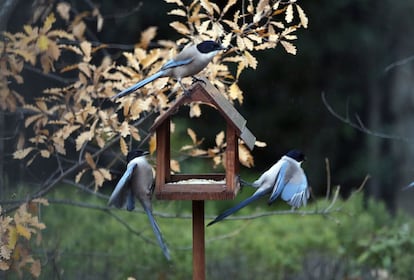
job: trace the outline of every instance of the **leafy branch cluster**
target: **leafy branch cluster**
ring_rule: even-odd
[[[0,215],[0,231],[1,235],[0,244],[0,270],[6,270],[13,269],[22,277],[23,273],[23,269],[28,269],[31,275],[37,278],[41,272],[41,265],[40,260],[34,258],[31,254],[29,241],[35,236],[40,237],[40,231],[46,227],[43,223],[39,222],[36,212],[39,204],[48,205],[47,201],[43,199],[36,199],[28,203],[24,203],[18,208],[13,217],[4,215]],[[0,208],[0,214],[2,209]]]
[[[117,143],[122,153],[127,154],[132,141],[142,141],[141,136],[147,133],[138,126],[153,112],[160,112],[170,107],[172,93],[180,93],[180,88],[168,78],[162,78],[146,86],[133,96],[123,98],[111,106],[101,107],[114,93],[159,70],[162,65],[179,51],[179,46],[207,39],[219,40],[231,50],[216,57],[203,73],[232,101],[243,102],[243,94],[236,82],[246,67],[256,68],[257,62],[253,52],[276,47],[279,42],[289,54],[297,52],[292,42],[297,36],[293,34],[298,28],[307,27],[307,16],[295,1],[289,2],[262,0],[255,3],[251,1],[229,1],[222,9],[215,3],[205,0],[194,0],[188,6],[177,0],[165,0],[176,5],[168,14],[180,18],[169,25],[185,37],[176,41],[166,40],[157,41],[157,48],[150,48],[157,32],[156,27],[151,27],[141,33],[141,39],[132,52],[122,53],[128,65],[117,65],[108,55],[99,60],[98,52],[105,48],[106,44],[96,44],[86,39],[86,26],[83,22],[84,13],[74,17],[70,15],[71,5],[61,1],[56,7],[56,13],[67,25],[66,30],[53,29],[57,17],[52,12],[46,17],[41,27],[24,26],[24,32],[15,34],[5,33],[5,39],[0,46],[3,50],[1,61],[8,67],[2,68],[0,99],[3,108],[12,111],[21,105],[28,114],[25,119],[25,127],[33,132],[32,136],[20,142],[14,155],[15,159],[26,159],[29,166],[36,158],[55,158],[60,169],[57,173],[64,174],[67,164],[83,166],[74,178],[77,184],[88,171],[93,175],[96,189],[112,178],[109,163],[104,163],[96,156],[95,151]],[[10,89],[10,79],[22,84],[23,79],[20,74],[25,64],[40,67],[45,74],[70,75],[73,79],[64,79],[65,86],[45,89],[42,96],[25,102],[22,94]],[[211,148],[208,154],[216,165],[220,164],[219,149]],[[244,165],[252,167],[252,157],[245,148],[241,158]],[[201,116],[200,104],[192,104],[190,116]],[[100,12],[88,13],[97,16],[98,29],[104,25]],[[63,56],[74,60],[69,65]],[[65,65],[57,70],[58,62]]]

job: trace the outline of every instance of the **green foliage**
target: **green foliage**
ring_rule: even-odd
[[[317,279],[332,279],[332,274],[342,278],[350,276],[372,279],[377,271],[383,271],[389,276],[408,279],[413,277],[412,257],[406,252],[413,249],[412,221],[401,215],[392,218],[386,211],[383,205],[378,203],[369,203],[365,211],[362,205],[362,195],[354,195],[348,202],[338,201],[334,207],[339,207],[341,211],[332,213],[328,216],[316,215],[272,215],[250,220],[228,220],[206,229],[207,279],[222,279],[224,275],[231,279],[285,279],[289,277],[295,279],[301,275]],[[41,259],[43,279],[56,278],[58,273],[63,279],[125,279],[130,276],[139,279],[190,279],[192,274],[192,252],[191,207],[189,203],[183,203],[155,201],[154,209],[156,213],[170,213],[171,218],[156,216],[172,254],[172,264],[166,261],[157,245],[146,216],[139,209],[131,213],[123,210],[85,209],[65,204],[69,199],[91,205],[103,205],[107,202],[99,198],[76,193],[67,188],[52,193],[50,199],[51,205],[42,210],[42,221],[49,226],[43,231],[43,251],[35,257]],[[259,203],[241,210],[237,215],[244,216],[271,210]],[[216,206],[224,202],[206,202],[206,223],[217,214]],[[318,200],[307,208],[324,209],[325,200]],[[318,268],[323,266],[327,272],[324,278]],[[123,220],[131,230],[119,222],[118,218]],[[284,205],[276,203],[276,207]]]

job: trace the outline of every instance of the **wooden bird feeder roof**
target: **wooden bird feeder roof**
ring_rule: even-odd
[[[255,143],[255,137],[246,126],[246,121],[226,98],[206,79],[202,79],[202,81],[195,83],[189,90],[191,94],[185,95],[185,94],[178,98],[172,106],[158,117],[150,129],[151,132],[156,132],[157,150],[157,165],[155,194],[157,199],[174,200],[216,200],[233,199],[241,186],[238,179],[239,171],[238,144],[238,138],[242,139],[247,147],[252,150]],[[197,102],[209,105],[213,107],[219,112],[226,122],[226,139],[225,174],[218,173],[210,174],[171,174],[170,165],[170,124],[171,118],[178,110],[183,105],[189,104],[193,102]]]

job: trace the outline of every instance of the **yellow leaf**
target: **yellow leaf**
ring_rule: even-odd
[[[130,134],[129,126],[127,121],[123,121],[123,122],[119,128],[119,132],[123,138],[124,137],[125,137]]]
[[[93,159],[91,154],[88,152],[86,152],[85,155],[85,159],[88,164],[92,169],[96,169],[96,165]]]
[[[156,136],[155,134],[151,136],[149,142],[149,151],[151,155],[155,152],[156,148]]]
[[[180,165],[178,161],[176,160],[170,160],[170,167],[173,172],[180,172]]]
[[[305,29],[308,27],[308,19],[305,13],[302,8],[298,5],[296,3],[296,6],[299,16],[300,21],[302,25]]]
[[[86,169],[84,169],[80,171],[75,177],[75,182],[78,183],[79,183],[81,178],[86,171]]]
[[[83,72],[86,76],[90,78],[91,76],[91,71],[89,67],[89,64],[87,63],[82,62],[78,64],[78,66],[79,70]]]
[[[173,15],[186,17],[186,12],[184,10],[180,9],[175,9],[171,10],[169,13],[168,11],[168,15]]]
[[[232,35],[232,33],[228,33],[223,39],[222,41],[222,45],[226,48],[230,45],[233,33]]]
[[[159,49],[153,49],[146,55],[144,59],[140,60],[140,64],[142,65],[144,69],[151,65],[156,61],[159,59],[160,55],[161,54]]]
[[[238,79],[242,71],[245,69],[246,65],[244,61],[240,61],[238,64],[236,75],[236,79]]]
[[[59,4],[58,2],[56,9],[60,16],[66,21],[68,21],[70,17],[69,11],[70,13],[71,5],[69,3],[65,2],[60,2]]]
[[[238,23],[228,20],[223,20],[223,22],[227,24],[231,29],[232,27],[232,31],[236,33],[239,32],[240,32],[240,27],[236,24]],[[230,35],[233,35],[231,32]]]
[[[83,39],[83,36],[86,29],[86,24],[82,21],[78,21],[73,27],[72,33],[74,34],[76,38],[81,39]]]
[[[281,41],[280,42],[284,48],[285,48],[286,52],[291,54],[296,55],[296,51],[297,51],[295,46],[291,43],[283,40]]]
[[[191,128],[187,128],[187,133],[190,137],[194,145],[197,143],[197,137],[195,133]]]
[[[45,150],[41,150],[40,153],[43,158],[49,158],[50,156],[50,152],[49,151],[44,149]]]
[[[48,48],[49,40],[46,35],[40,35],[37,41],[37,44],[36,44],[39,50],[42,52],[46,51]]]
[[[56,20],[56,19],[53,13],[50,13],[48,17],[46,19],[42,28],[42,32],[45,33],[51,29],[52,25]]]
[[[16,159],[22,159],[26,157],[33,149],[33,147],[29,147],[21,150],[18,150],[13,153],[13,158]]]
[[[82,41],[80,45],[80,47],[82,51],[86,58],[86,59],[83,60],[85,61],[89,61],[91,56],[92,46],[90,42],[86,41]]]
[[[176,21],[173,22],[169,24],[169,25],[175,29],[175,30],[181,34],[186,35],[190,34],[190,31],[187,26],[180,22]]]
[[[36,278],[38,278],[40,276],[41,270],[41,264],[39,260],[34,260],[34,261],[31,266],[30,271],[31,274]]]
[[[26,238],[28,240],[30,240],[31,234],[30,230],[25,227],[22,225],[21,224],[17,224],[16,227],[17,233],[22,236]]]
[[[241,51],[243,51],[245,49],[245,45],[242,37],[241,36],[237,36],[236,39],[237,48]]]
[[[213,8],[212,3],[211,3],[207,0],[200,0],[200,3],[203,8],[211,15],[215,14],[214,13],[214,12]]]
[[[246,37],[244,37],[243,40],[244,44],[248,50],[253,50],[254,46],[253,42],[249,39]]]
[[[229,9],[231,7],[238,2],[236,1],[238,0],[229,0],[226,5],[223,9],[222,11],[222,15],[224,15]]]
[[[100,188],[103,184],[105,180],[103,175],[98,171],[100,170],[94,170],[92,173],[94,178],[95,184],[95,191],[99,186]]]
[[[165,0],[166,3],[173,3],[178,5],[179,6],[184,6],[184,5],[181,0]]]
[[[128,146],[124,139],[124,138],[121,137],[120,140],[120,147],[121,153],[125,156],[127,155],[128,151]]]
[[[266,147],[267,145],[267,143],[265,142],[260,141],[256,140],[254,145],[258,147]]]
[[[8,243],[7,245],[8,249],[12,250],[14,249],[18,239],[18,235],[16,227],[12,226],[9,226],[8,229]],[[2,255],[3,257],[3,254]]]
[[[244,55],[247,61],[248,66],[253,67],[251,68],[256,69],[258,63],[255,57],[251,55],[248,51],[244,51]]]
[[[99,168],[98,170],[106,180],[111,180],[112,178],[112,177],[109,170],[105,168]]]
[[[201,116],[201,109],[198,103],[194,103],[189,106],[191,106],[190,109],[190,113],[189,113],[191,118],[193,117],[197,117]]]
[[[157,31],[157,27],[153,26],[152,26],[141,32],[141,37],[139,46],[145,49],[146,49],[151,41],[152,40],[155,38]]]
[[[250,168],[250,167],[254,166],[254,161],[252,156],[250,152],[246,146],[239,144],[239,160],[241,164],[245,166]]]
[[[293,6],[291,3],[286,9],[285,16],[285,20],[287,23],[291,23],[293,20]]]
[[[229,97],[233,100],[237,99],[241,104],[243,101],[243,93],[237,84],[238,83],[234,83],[230,86],[229,91]]]
[[[83,132],[77,137],[75,143],[76,141],[76,151],[79,151],[81,149],[85,142],[91,141],[93,135],[91,131],[87,131]]]
[[[220,131],[216,136],[215,141],[216,142],[216,146],[218,147],[222,146],[223,142],[224,144],[224,139],[225,135],[224,131]]]
[[[137,128],[131,125],[129,126],[131,135],[134,139],[134,140],[139,141],[141,140],[141,137]]]
[[[218,156],[214,156],[213,159],[214,165],[213,167],[215,168],[222,163],[223,159],[221,155],[216,155]]]

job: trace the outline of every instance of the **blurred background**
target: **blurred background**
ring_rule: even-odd
[[[326,158],[330,164],[331,186],[341,185],[341,198],[335,208],[339,211],[327,216],[275,215],[252,220],[227,221],[206,230],[207,279],[237,278],[242,279],[414,279],[414,236],[412,226],[414,190],[400,191],[414,179],[413,164],[414,154],[414,113],[414,30],[413,25],[414,1],[335,0],[323,1],[304,1],[300,3],[309,18],[309,27],[298,32],[297,55],[288,55],[281,47],[257,53],[258,65],[256,70],[245,70],[238,84],[244,93],[244,103],[235,105],[247,121],[247,126],[259,140],[267,143],[266,147],[258,147],[252,152],[255,164],[253,168],[242,168],[241,175],[252,181],[291,148],[299,148],[305,152],[307,160],[303,165],[313,192],[310,208],[321,208],[330,202],[324,200],[327,187]],[[139,279],[191,279],[191,205],[186,202],[171,202],[155,201],[154,212],[175,214],[181,218],[159,218],[161,228],[172,250],[173,263],[167,263],[157,247],[145,215],[138,211],[133,213],[115,212],[131,226],[126,227],[100,209],[81,208],[81,203],[105,206],[106,200],[63,185],[48,196],[63,203],[42,208],[40,218],[47,226],[32,252],[42,260],[42,279],[125,279],[130,276]],[[140,33],[149,26],[158,26],[157,40],[180,38],[169,25],[171,5],[161,1],[104,1],[72,0],[70,6],[79,11],[90,9],[91,3],[98,6],[105,19],[104,32],[96,32],[94,41],[132,45],[139,41]],[[23,128],[21,117],[2,111],[0,175],[1,179],[0,198],[3,209],[7,201],[18,198],[24,200],[32,173],[48,171],[43,167],[25,168],[25,164],[12,159],[16,139],[12,137],[14,130]],[[19,32],[33,17],[33,11],[40,5],[53,8],[57,1],[15,1],[15,6],[8,18],[3,17],[0,28],[12,32]],[[23,71],[25,81],[19,91],[35,96],[43,91],[42,76],[30,71]],[[221,125],[220,121],[197,126],[197,132],[207,138],[215,136]],[[235,202],[206,202],[206,214],[211,218]],[[270,210],[258,203],[240,213]],[[351,195],[361,184],[367,175],[371,176],[362,192]],[[110,49],[111,56],[120,57],[122,49]],[[250,195],[252,191],[243,189],[237,200]],[[13,279],[18,275],[8,271],[0,275]],[[271,209],[288,209],[282,202]],[[107,185],[102,193],[109,194],[113,186]],[[72,205],[62,202],[70,199],[78,204]]]

